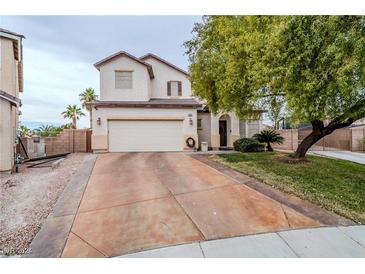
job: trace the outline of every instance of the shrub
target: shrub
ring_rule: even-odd
[[[284,138],[278,133],[274,130],[264,130],[254,135],[254,138],[260,142],[268,144],[267,145],[267,150],[269,151],[273,151],[271,144],[272,143],[282,144],[284,142]]]
[[[260,143],[258,140],[251,138],[242,138],[237,140],[236,140],[233,145],[234,145],[234,149],[237,151],[246,152],[261,152],[265,150],[265,144]]]

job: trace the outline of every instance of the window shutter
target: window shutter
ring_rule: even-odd
[[[179,81],[178,84],[178,96],[182,96],[182,82]]]
[[[171,96],[171,82],[167,82],[167,96]]]

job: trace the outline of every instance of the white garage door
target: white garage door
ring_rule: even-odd
[[[130,119],[125,121],[109,121],[109,152],[132,152],[155,151],[182,151],[182,121],[172,121],[138,120],[134,121]]]

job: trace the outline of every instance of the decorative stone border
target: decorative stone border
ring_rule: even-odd
[[[74,220],[84,192],[95,163],[97,156],[93,154],[89,154],[85,158],[81,166],[71,178],[69,183],[60,196],[52,212],[47,218],[44,224],[33,240],[27,253],[23,255],[23,257],[32,258],[56,258],[61,256],[64,247],[71,229]]]

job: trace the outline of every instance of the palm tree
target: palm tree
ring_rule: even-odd
[[[77,120],[81,117],[86,115],[82,112],[81,108],[77,107],[77,105],[73,104],[75,105],[68,105],[66,109],[66,110],[61,113],[62,114],[64,118],[72,119],[72,128],[76,129],[77,125]]]
[[[256,135],[252,136],[260,142],[268,144],[267,145],[267,150],[269,151],[273,151],[273,148],[272,148],[270,143],[275,143],[282,144],[284,140],[284,138],[278,133],[274,130],[264,130],[259,133],[255,134]]]
[[[27,136],[28,135],[32,132],[31,131],[27,126],[20,124],[19,127],[20,136],[23,137]]]
[[[85,91],[84,91],[79,94],[80,100],[82,104],[82,107],[86,109],[89,113],[90,125],[90,129],[92,126],[92,114],[91,110],[92,110],[91,106],[88,104],[86,103],[91,103],[89,102],[93,101],[97,100],[98,96],[95,93],[94,89],[90,87],[88,88],[86,88]]]

